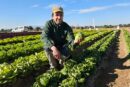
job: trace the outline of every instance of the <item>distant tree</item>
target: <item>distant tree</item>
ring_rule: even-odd
[[[34,28],[37,30],[35,31],[40,31],[42,29],[39,27]]]
[[[130,24],[127,24],[127,27],[130,27]]]
[[[119,24],[120,28],[121,27],[125,26],[123,24]]]
[[[11,32],[12,30],[13,29],[8,29],[7,32]]]
[[[86,26],[85,25],[85,29],[88,29],[90,27]]]
[[[3,27],[0,31],[1,32],[11,32],[13,30],[11,29],[3,29]]]
[[[28,30],[32,31],[33,29],[33,27],[32,26],[28,26]]]
[[[3,27],[0,31],[0,32],[4,32],[4,31]]]
[[[111,25],[104,25],[104,28],[113,28],[115,26]]]

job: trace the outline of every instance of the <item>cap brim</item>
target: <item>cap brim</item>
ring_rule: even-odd
[[[53,12],[53,13],[60,12],[64,13],[62,12],[64,11],[58,10],[54,11]]]

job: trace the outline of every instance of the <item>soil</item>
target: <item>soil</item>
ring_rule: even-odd
[[[97,76],[94,81],[96,82],[92,83],[96,85],[90,87],[130,87],[130,54],[128,54],[127,48],[124,36],[122,29],[121,32],[119,36],[119,41],[117,47],[117,51],[115,50],[111,51],[111,55],[110,53],[106,62],[105,60],[105,67],[101,70],[100,71],[100,75]],[[119,53],[116,53],[117,52]]]

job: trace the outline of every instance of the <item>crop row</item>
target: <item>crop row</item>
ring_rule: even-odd
[[[36,62],[37,64],[37,59],[40,58],[40,59],[43,58],[45,60],[43,57],[45,57],[45,54],[41,54],[41,57],[35,57],[35,55],[31,55],[30,57],[28,56],[23,57],[19,58],[12,63],[10,64],[1,64],[0,66],[2,66],[2,67],[1,69],[0,67],[0,72],[1,72],[0,76],[4,76],[4,78],[1,77],[1,81],[0,79],[1,83],[0,84],[3,84],[11,82],[15,79],[14,78],[17,79],[19,75],[19,74],[24,76],[27,74],[24,75],[24,73],[28,72],[32,73],[30,72],[34,72],[30,70],[31,68],[29,67],[36,66],[37,66]],[[34,64],[33,62],[34,65],[30,65],[32,64],[28,65],[28,61],[31,61],[29,60],[33,60]],[[19,73],[17,71],[15,76],[14,73],[10,74],[10,72],[15,71],[18,70],[20,72],[22,73]],[[26,70],[25,70],[22,68],[20,67],[25,67]],[[13,68],[11,67],[12,65],[16,67]],[[42,64],[40,63],[38,64],[42,66]],[[4,68],[3,67],[6,67],[6,69]],[[8,79],[9,77],[11,79]],[[103,32],[102,34],[104,34]],[[89,40],[91,40],[90,38]],[[39,52],[38,54],[40,54]],[[12,76],[13,78],[11,78]],[[5,79],[6,77],[7,79]],[[20,62],[17,62],[18,61]]]
[[[84,82],[86,77],[90,75],[90,71],[92,71],[94,69],[98,59],[99,58],[103,56],[100,56],[100,52],[104,51],[103,52],[105,53],[111,42],[114,41],[116,33],[111,34],[113,35],[110,34],[108,40],[107,38],[108,36],[105,37],[99,41],[95,42],[95,43],[92,50],[92,48],[90,45],[90,48],[84,49],[84,51],[82,53],[83,56],[78,57],[73,59],[68,60],[65,64],[63,69],[61,71],[51,70],[43,74],[36,78],[36,82],[34,83],[33,87],[58,87],[59,84],[59,87],[77,87],[78,83],[82,83]],[[93,53],[91,53],[94,49],[96,55],[89,57],[85,57],[88,53],[89,51],[92,56]],[[101,45],[104,46],[96,50],[96,52],[95,49],[99,46]],[[96,44],[97,44],[99,45],[95,45]],[[91,48],[91,50],[89,49]],[[88,56],[90,56],[89,54]]]
[[[127,47],[130,54],[130,32],[126,30],[123,30],[123,31],[127,45]]]
[[[40,35],[30,35],[28,36],[17,36],[12,38],[8,38],[6,39],[0,40],[0,45],[10,44],[15,43],[21,43],[26,41],[31,40],[39,39],[40,37]]]
[[[37,40],[35,42],[35,39],[33,43],[32,41],[28,42],[28,41],[24,43],[20,43],[15,45],[10,45],[12,44],[5,46],[1,46],[1,50],[2,49],[0,52],[0,63],[11,61],[19,57],[20,56],[24,56],[35,53],[35,52],[39,52],[39,51],[43,50],[43,43],[41,41]],[[91,42],[93,40],[106,34],[110,32],[107,31],[103,31],[105,32],[101,32],[90,36],[85,39],[84,41]],[[14,46],[14,49],[9,49],[12,48],[13,48]],[[7,50],[3,50],[3,48],[5,49]],[[81,43],[82,44],[85,42]]]
[[[0,46],[0,51],[7,51],[11,49],[17,49],[19,47],[29,46],[35,44],[42,42],[38,39],[38,40],[27,41],[23,43],[11,44],[4,45]]]
[[[48,63],[48,61],[46,57],[45,56],[44,52],[42,51],[43,52],[36,53],[29,56],[21,57],[20,57],[12,63],[10,64],[6,63],[0,64],[0,84],[3,85],[1,84],[11,83],[15,81],[19,78],[27,75],[31,73],[33,73],[34,70],[37,70],[42,66]]]
[[[39,43],[35,44],[27,45],[23,47],[18,47],[15,49],[11,49],[7,51],[2,50],[4,51],[0,51],[0,63],[11,61],[21,56],[25,56],[28,55],[36,53],[34,52],[38,52],[42,50],[43,50],[43,43]]]

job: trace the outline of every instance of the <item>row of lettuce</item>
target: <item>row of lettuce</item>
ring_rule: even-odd
[[[128,53],[130,53],[130,32],[127,30],[123,30],[123,31],[125,38],[127,46]]]
[[[17,36],[12,38],[8,38],[1,40],[0,41],[0,45],[3,45],[15,43],[25,42],[25,41],[39,39],[40,37],[40,35],[31,35],[27,36]]]
[[[65,63],[65,67],[60,71],[52,70],[48,71],[42,75],[36,78],[36,81],[33,86],[36,87],[48,87],[52,85],[54,87],[60,86],[61,87],[75,87],[75,85],[79,85],[79,83],[83,83],[85,80],[85,78],[91,74],[90,72],[94,70],[97,63],[102,60],[101,58],[109,47],[109,46],[113,40],[114,41],[116,34],[117,36],[117,31],[97,31],[95,34],[94,32],[90,34],[88,32],[88,37],[86,37],[82,43],[76,48],[78,53],[75,57],[69,60]],[[1,62],[3,64],[0,64],[0,83],[1,85],[5,85],[9,83],[15,83],[17,79],[21,77],[25,77],[30,74],[34,72],[33,71],[39,70],[40,68],[41,67],[49,63],[48,62],[48,61],[43,51],[42,52],[43,46],[39,40],[35,40],[31,41],[29,40],[29,46],[28,44],[21,45],[22,43],[17,43],[17,45],[20,44],[18,48],[12,48],[8,50],[14,49],[12,51],[12,52],[16,49],[20,49],[21,46],[21,51],[15,51],[19,53],[20,54],[12,54],[13,57],[12,58],[10,53],[10,57],[8,58],[8,56],[4,57],[2,61],[3,61],[7,63],[5,63]],[[8,61],[8,59],[13,59],[13,58],[15,59],[12,63],[8,63],[6,61]],[[94,44],[89,47],[88,48],[86,44],[94,43],[92,42],[96,42]],[[29,48],[30,46],[30,50],[26,50],[26,48]],[[84,46],[84,49],[79,49],[83,47],[81,46]],[[23,49],[25,52],[22,53]],[[28,41],[26,41],[25,43],[27,43]],[[30,45],[30,42],[31,43],[33,44]],[[33,50],[34,48],[37,50]],[[7,52],[6,55],[8,54]]]
[[[18,44],[13,47],[12,48],[12,49],[5,50],[1,50],[0,53],[0,63],[7,62],[9,62],[15,59],[16,59],[21,56],[26,56],[32,54],[36,53],[34,52],[39,52],[43,50],[43,43],[39,41],[33,41],[32,43],[32,41],[28,44],[29,43],[25,44]]]
[[[44,66],[44,65],[48,64],[48,61],[46,57],[45,56],[44,52],[41,50],[42,51],[38,51],[34,50],[34,53],[24,56],[26,55],[21,55],[21,58],[20,56],[14,57],[16,58],[12,63],[8,63],[5,61],[7,63],[4,63],[0,64],[0,83],[1,85],[5,85],[9,83],[14,83],[17,79],[21,77],[25,77],[30,74],[34,72],[33,71],[40,69],[40,67]],[[93,34],[88,37],[86,37],[84,41],[81,44],[81,45],[89,43],[91,43],[96,39],[101,38],[105,36],[105,37],[109,35],[109,36],[112,35],[113,32],[111,31],[103,31],[101,32],[100,32]],[[33,46],[28,46],[30,47],[30,51],[29,50],[25,52],[29,52],[32,51],[33,50]],[[69,60],[72,61],[74,61],[74,64],[75,62],[77,66],[80,62],[74,60]],[[22,50],[27,48],[26,46],[22,48],[20,52],[23,52],[22,51]],[[70,64],[68,63],[67,65],[69,66],[66,66],[70,68],[71,62],[70,63]],[[38,50],[37,44],[35,44],[34,47],[36,47]],[[81,53],[83,53],[84,53],[85,49],[83,49]],[[82,58],[81,55],[84,55],[82,54],[79,56]],[[75,58],[76,60],[80,58],[77,57],[77,59]],[[69,74],[65,75],[65,76],[69,76],[67,75]],[[79,48],[82,46],[77,47]],[[66,65],[64,68],[65,70]],[[42,48],[42,47],[43,46],[39,47]],[[39,43],[38,45],[40,46]],[[90,53],[92,52],[91,50]],[[81,59],[79,60],[80,61],[81,61]],[[20,54],[22,53],[18,53]],[[5,58],[6,60],[6,57]]]
[[[13,42],[14,44],[18,43],[27,42],[25,41],[33,40],[40,39],[41,36],[38,34],[39,35],[35,35],[21,36],[17,36],[12,38],[8,38],[0,40],[0,45],[12,44]],[[95,33],[97,33],[105,30],[96,31],[94,30],[90,31],[84,30],[79,30],[78,32],[82,31],[82,33],[86,35],[87,36],[91,35]],[[78,33],[77,32],[76,30],[74,33]],[[86,31],[87,31],[87,32],[86,33]]]
[[[104,59],[102,59],[106,52],[108,51],[109,47],[115,43],[117,38],[115,37],[118,35],[119,31],[116,31],[112,32],[102,38],[101,39],[97,41],[89,47],[88,47],[82,50],[84,51],[80,53],[80,55],[69,60],[65,63],[64,68],[60,71],[58,71],[54,69],[50,70],[45,73],[44,73],[36,78],[36,82],[33,85],[33,87],[82,87],[84,85],[85,81],[85,80],[90,74],[96,70],[97,65],[99,65],[99,63]]]
[[[43,44],[40,39],[40,35],[32,35],[30,36],[24,36],[16,37],[9,39],[10,38],[5,39],[5,41],[3,40],[3,44],[6,40],[7,42],[8,40],[8,44],[4,45],[0,45],[0,63],[13,61],[14,60],[18,58],[20,56],[26,56],[32,54],[36,53],[34,52],[39,52],[43,50]],[[90,31],[92,32],[88,31],[90,32],[86,31],[88,32],[83,32],[85,36],[89,36],[90,34],[90,38],[93,37],[100,35],[100,32],[102,35],[101,31],[99,32],[98,32]],[[23,42],[18,42],[17,41],[21,41]],[[98,33],[97,35],[95,34]],[[18,43],[14,43],[16,42],[17,42]],[[104,32],[103,30],[102,32]],[[88,37],[87,39],[89,39]]]

